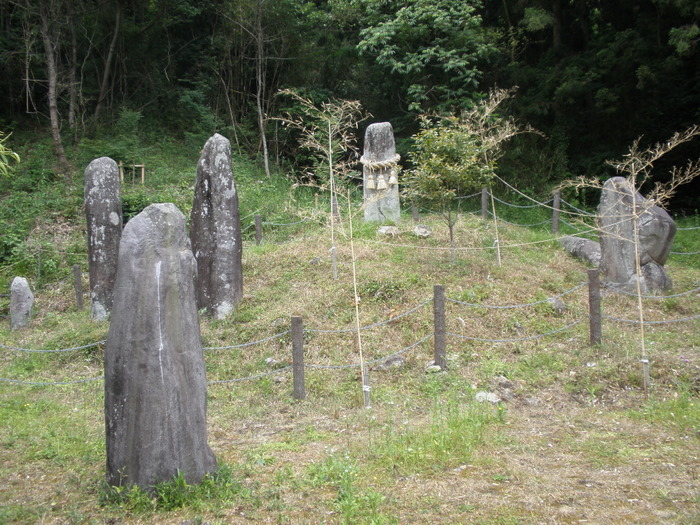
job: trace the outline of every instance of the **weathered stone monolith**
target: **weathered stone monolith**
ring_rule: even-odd
[[[190,236],[193,250],[197,263],[196,294],[198,307],[218,319],[225,318],[242,298],[243,292],[241,231],[238,198],[232,170],[230,141],[216,133],[206,143],[202,151],[197,168],[197,176],[193,206],[191,213],[191,229]]]
[[[27,326],[30,322],[34,300],[34,296],[26,279],[22,277],[15,277],[11,283],[10,304],[10,309],[11,329],[14,330]]]
[[[207,443],[206,416],[206,381],[194,287],[195,263],[186,231],[186,217],[172,204],[152,204],[127,223],[122,236],[111,323],[105,350],[105,400],[107,479],[111,485],[135,485],[148,490],[161,481],[168,481],[181,472],[188,483],[196,483],[216,468],[216,460]]]
[[[400,218],[400,207],[398,177],[398,162],[400,158],[396,153],[393,129],[389,122],[371,124],[365,132],[364,151],[361,161],[363,168],[365,222],[398,222]]]
[[[641,288],[643,293],[666,290],[671,288],[672,282],[663,267],[668,257],[676,230],[675,223],[666,211],[647,200],[623,177],[613,177],[604,184],[598,211],[601,257],[600,268],[608,285],[628,291],[636,291],[637,287],[636,267],[637,253],[641,267]],[[635,251],[635,223],[638,231],[638,249]]]
[[[88,252],[91,310],[91,317],[96,320],[106,320],[112,307],[114,282],[116,278],[119,244],[122,231],[122,208],[121,204],[119,170],[117,163],[108,157],[102,157],[92,161],[84,171],[84,199],[87,222]]]

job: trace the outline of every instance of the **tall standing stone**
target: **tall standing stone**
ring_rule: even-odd
[[[666,211],[647,200],[623,177],[613,177],[605,182],[598,209],[598,218],[600,233],[600,249],[601,253],[600,268],[607,283],[615,287],[630,291],[636,291],[637,274],[636,265],[638,251],[641,270],[641,288],[644,293],[671,289],[672,282],[663,267],[668,257],[676,230],[676,224]],[[638,217],[636,221],[638,233],[639,248],[635,251],[634,216],[635,212]]]
[[[102,157],[92,161],[85,170],[84,179],[84,198],[87,223],[89,274],[92,318],[96,320],[106,320],[112,307],[114,282],[116,278],[119,244],[122,232],[122,208],[121,204],[119,170],[117,163],[109,157]]]
[[[194,288],[195,263],[186,231],[186,217],[172,204],[152,204],[126,224],[121,242],[112,316],[105,351],[105,400],[107,479],[111,485],[135,485],[147,489],[159,482],[169,480],[181,471],[188,483],[196,483],[216,468],[216,460],[207,443],[206,418],[206,380]]]
[[[365,132],[364,151],[362,156],[365,216],[365,222],[398,222],[400,217],[400,207],[398,181],[398,162],[400,158],[396,152],[393,128],[389,122],[371,124]]]
[[[196,293],[198,307],[206,309],[209,314],[218,319],[225,318],[242,298],[243,291],[241,230],[238,198],[232,170],[230,141],[216,133],[205,144],[198,163],[194,199],[191,215],[191,227],[190,236],[193,250],[197,263]]]
[[[10,304],[10,309],[11,329],[14,330],[27,326],[30,322],[34,300],[34,296],[26,279],[22,277],[15,277],[11,283]]]

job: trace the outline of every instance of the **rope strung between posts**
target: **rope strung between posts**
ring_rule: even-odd
[[[486,211],[490,216],[495,217],[498,221],[512,226],[521,227],[530,227],[539,226],[544,224],[548,224],[552,222],[552,219],[548,219],[536,223],[528,224],[520,224],[511,222],[501,218],[502,217],[497,217],[489,210]]]
[[[563,327],[553,330],[549,332],[520,338],[510,339],[491,339],[471,337],[461,335],[447,332],[446,335],[453,336],[462,339],[474,341],[496,343],[508,343],[519,342],[538,339],[561,332],[577,325],[584,321],[584,319],[579,319]]]
[[[212,380],[208,381],[208,384],[219,384],[240,382],[257,379],[274,375],[287,370],[292,369],[292,365],[290,365],[285,367],[268,372],[246,377],[242,378],[237,378],[225,380]]]
[[[675,298],[691,294],[695,292],[700,292],[700,287],[699,287],[683,292],[671,295],[641,295],[642,298],[647,299],[664,299]],[[638,297],[636,293],[630,292],[607,285],[602,284],[607,288],[617,293],[634,297]]]
[[[685,231],[696,230],[700,229],[700,226],[697,226],[695,227],[677,228],[677,231]]]
[[[655,325],[670,324],[681,322],[692,321],[690,320],[700,319],[700,315],[696,315],[687,317],[668,320],[662,321],[650,321],[644,320],[643,323],[637,320],[617,318],[616,317],[603,315],[602,318],[609,320],[633,324]]]
[[[261,343],[276,339],[290,333],[290,329],[285,331],[256,341],[244,343],[227,346],[217,347],[203,347],[203,350],[226,350],[238,348],[242,348],[255,345]]]
[[[388,320],[364,326],[359,329],[361,330],[365,330],[389,324],[416,311],[431,302],[433,298],[431,298],[399,315],[395,316]],[[341,329],[332,330],[314,329],[305,328],[304,331],[311,333],[344,333],[355,332],[357,328]]]
[[[578,285],[573,288],[562,293],[561,294],[538,301],[524,304],[494,306],[464,302],[447,297],[446,300],[457,304],[466,306],[490,309],[513,309],[529,307],[547,302],[551,300],[560,298],[589,285],[585,282]]]
[[[102,344],[106,343],[106,340],[102,340],[96,342],[81,346],[69,348],[52,350],[42,350],[22,348],[8,346],[0,344],[0,348],[24,352],[33,353],[56,353],[73,351],[85,349]]]
[[[594,213],[592,213],[585,210],[579,208],[575,206],[563,199],[559,199],[561,203],[566,205],[583,215],[588,216],[594,217],[597,215]]]
[[[498,198],[489,191],[488,193],[493,197],[493,199],[500,203],[510,207],[523,209],[527,209],[536,208],[541,206],[539,203],[530,205],[518,205],[504,201]],[[543,205],[546,205],[553,200],[551,199],[544,202]]]
[[[59,382],[35,382],[16,380],[11,379],[7,378],[0,378],[0,382],[6,382],[15,384],[19,384],[33,386],[55,386],[76,384],[90,382],[104,379],[104,375],[99,377],[97,377],[79,380]]]

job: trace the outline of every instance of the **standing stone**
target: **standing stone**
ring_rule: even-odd
[[[186,217],[172,204],[153,204],[127,223],[121,241],[113,310],[105,351],[105,400],[107,479],[111,485],[135,485],[148,490],[158,482],[170,480],[181,471],[188,483],[196,483],[216,468],[216,460],[207,443],[206,416],[206,380],[194,288],[195,263],[186,231]]]
[[[243,296],[242,258],[242,242],[238,198],[232,171],[230,141],[216,133],[206,143],[202,151],[197,168],[197,176],[193,206],[191,213],[191,228],[190,237],[197,264],[196,293],[198,309],[206,309],[208,313],[217,319],[223,319],[232,311]]]
[[[363,174],[365,217],[365,222],[398,222],[400,218],[400,207],[398,181],[398,163],[400,156],[396,153],[393,129],[389,122],[371,124],[366,130],[364,144],[364,153],[360,160],[363,165]]]
[[[115,161],[107,157],[102,157],[92,161],[84,171],[84,198],[87,221],[89,273],[91,305],[91,317],[96,320],[106,320],[112,307],[114,282],[116,278],[119,244],[122,231],[122,210],[120,192],[119,168]]]
[[[10,303],[11,330],[15,330],[27,326],[30,322],[34,300],[34,296],[26,279],[22,277],[15,277],[12,282],[11,286]]]
[[[647,200],[623,177],[614,177],[605,182],[598,210],[601,258],[600,267],[608,284],[627,291],[636,291],[636,261],[634,237],[634,222],[633,213],[636,208],[639,245],[639,260],[641,267],[641,288],[643,293],[665,290],[671,288],[672,282],[663,267],[668,257],[676,230],[675,223],[666,211]]]

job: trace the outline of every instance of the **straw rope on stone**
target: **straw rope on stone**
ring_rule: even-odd
[[[390,169],[396,167],[401,158],[399,154],[395,154],[391,159],[380,161],[374,161],[367,159],[364,155],[360,157],[360,162],[362,165],[370,170],[375,170]]]

